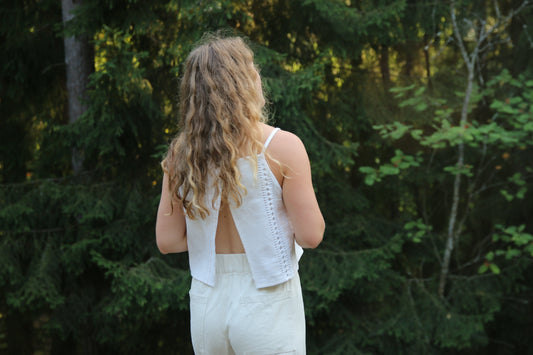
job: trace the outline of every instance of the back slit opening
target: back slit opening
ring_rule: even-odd
[[[228,203],[221,201],[220,209],[218,215],[216,234],[215,240],[216,250],[216,254],[238,254],[245,253],[244,247],[243,245],[230,209]]]

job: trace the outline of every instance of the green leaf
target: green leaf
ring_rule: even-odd
[[[414,106],[415,110],[420,112],[425,110],[428,106],[425,102],[421,102],[419,103]]]
[[[384,175],[395,175],[399,174],[400,170],[399,168],[394,166],[390,164],[385,164],[381,166],[380,165],[379,171]]]
[[[426,88],[423,86],[422,86],[418,88],[414,93],[415,96],[419,96],[425,92]]]
[[[374,174],[376,173],[376,169],[368,166],[361,166],[360,168],[359,166],[359,171],[365,174]]]
[[[517,249],[508,249],[505,254],[505,258],[508,260],[521,255],[521,251]]]
[[[500,268],[495,264],[491,263],[489,266],[490,270],[495,274],[500,274]]]
[[[413,139],[418,140],[420,140],[423,132],[421,129],[413,129],[415,130],[411,130],[410,133]]]
[[[404,229],[409,230],[414,228],[417,224],[417,222],[415,221],[411,221],[409,222],[404,225]]]
[[[527,187],[523,187],[519,189],[516,194],[516,198],[521,199],[523,199],[524,198],[527,191]]]
[[[376,180],[376,176],[374,175],[366,175],[364,181],[366,185],[372,186]]]
[[[504,189],[503,189],[501,190],[500,191],[500,192],[508,202],[511,202],[514,198],[514,196],[512,195]]]
[[[479,267],[478,272],[478,273],[482,274],[486,272],[488,270],[488,266],[487,264],[483,264]]]

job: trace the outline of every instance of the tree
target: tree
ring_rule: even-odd
[[[500,276],[487,277],[487,281],[481,284],[476,280],[489,269],[495,275],[502,274],[520,284],[520,275],[529,268],[533,249],[529,245],[533,237],[525,228],[525,224],[513,225],[503,212],[491,221],[479,216],[486,205],[493,202],[494,196],[486,193],[497,186],[503,187],[499,191],[506,201],[515,203],[518,208],[529,208],[521,202],[528,190],[527,182],[530,178],[530,169],[517,169],[516,164],[508,173],[499,173],[501,166],[494,163],[496,157],[511,158],[511,151],[516,151],[518,160],[525,158],[519,151],[531,150],[532,132],[533,125],[529,122],[531,109],[527,103],[531,91],[525,83],[530,82],[527,77],[512,78],[506,70],[501,73],[484,71],[487,57],[495,50],[508,43],[506,30],[512,19],[523,10],[529,2],[525,1],[503,15],[497,2],[487,3],[483,9],[485,17],[478,15],[469,18],[469,4],[462,3],[461,9],[466,16],[458,21],[456,4],[453,0],[450,5],[450,18],[454,39],[466,70],[465,87],[454,100],[426,96],[424,87],[410,86],[393,90],[400,101],[400,107],[405,107],[433,118],[433,128],[415,120],[410,124],[396,122],[375,126],[383,137],[391,140],[410,139],[419,144],[415,154],[408,154],[397,148],[389,163],[381,164],[379,168],[361,167],[360,171],[366,174],[366,183],[371,185],[389,175],[405,179],[404,171],[411,169],[423,170],[427,175],[426,184],[434,186],[437,181],[448,186],[446,176],[439,176],[443,170],[453,177],[450,194],[445,194],[440,198],[449,196],[447,223],[432,216],[431,208],[424,204],[416,208],[421,211],[421,218],[416,219],[418,213],[413,213],[413,219],[405,222],[403,235],[415,243],[428,242],[436,251],[440,247],[431,240],[441,235],[445,235],[442,259],[436,254],[440,273],[436,294],[441,298],[439,309],[448,310],[446,318],[451,320],[454,311],[463,316],[474,315],[464,304],[469,297],[471,302],[477,302],[478,316],[462,326],[460,338],[448,331],[448,340],[437,336],[435,340],[440,346],[473,346],[466,334],[475,334],[490,321],[504,302],[507,284]],[[505,272],[497,265],[495,255],[506,256]],[[477,219],[483,219],[486,224],[480,231],[476,230]],[[429,283],[422,288],[430,295],[431,277],[422,280]],[[489,290],[491,295],[484,300],[476,295]],[[456,255],[453,273],[450,268],[454,251]],[[454,250],[459,243],[464,244],[461,251]],[[473,247],[473,252],[469,254],[466,245]],[[454,158],[456,163],[438,163],[443,161],[448,162]],[[413,278],[420,284],[421,276]],[[465,281],[471,284],[468,291]]]
[[[68,115],[70,123],[74,123],[83,115],[86,110],[83,100],[87,100],[86,93],[89,81],[89,76],[93,71],[93,57],[91,47],[87,36],[79,35],[65,35],[64,40],[65,56],[68,103]],[[73,20],[75,12],[83,5],[83,1],[75,2],[72,0],[62,0],[62,12],[63,24],[66,26],[68,22]],[[81,171],[83,162],[79,151],[73,147],[72,156],[72,167],[75,174],[77,174]]]
[[[340,1],[336,0],[182,1],[85,0],[70,14],[75,15],[65,26],[58,1],[28,1],[9,4],[0,9],[1,52],[11,54],[0,58],[1,137],[0,152],[0,344],[10,353],[192,353],[188,327],[188,291],[190,279],[186,254],[160,256],[154,243],[154,223],[161,179],[160,158],[176,132],[177,84],[184,58],[204,32],[220,30],[249,37],[269,98],[272,124],[300,135],[311,158],[315,188],[327,222],[326,238],[319,249],[304,253],[300,266],[308,324],[308,350],[310,354],[405,353],[488,353],[491,349],[526,354],[533,346],[529,340],[531,288],[530,238],[531,188],[531,68],[526,59],[530,52],[531,9],[513,1],[455,1],[456,30],[448,3],[410,0]],[[75,39],[88,38],[95,64],[84,94],[68,95],[63,32]],[[471,90],[460,42],[470,58],[479,44]],[[83,114],[69,123],[68,98],[82,98]],[[450,223],[454,237],[446,273],[443,262]],[[73,166],[73,146],[84,162],[81,171]],[[464,128],[461,123],[466,91],[470,90]],[[387,77],[393,92],[383,92],[382,71]],[[454,212],[454,183],[458,176],[458,204]],[[372,48],[385,49],[389,60],[382,57]]]

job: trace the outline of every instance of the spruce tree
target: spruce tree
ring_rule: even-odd
[[[187,292],[190,281],[187,254],[161,256],[155,246],[154,225],[162,175],[159,162],[170,140],[177,132],[177,84],[185,56],[207,30],[246,36],[254,51],[269,99],[271,124],[300,135],[311,158],[314,183],[327,226],[323,245],[303,255],[300,266],[308,326],[309,354],[401,354],[504,351],[527,354],[533,346],[529,340],[531,291],[531,164],[531,66],[525,59],[531,52],[531,10],[527,5],[480,43],[486,51],[477,64],[466,130],[458,125],[465,89],[460,38],[469,52],[484,18],[487,25],[521,5],[521,1],[456,1],[458,29],[454,29],[448,4],[432,1],[389,0],[385,1],[289,0],[196,2],[178,1],[83,0],[64,28],[60,2],[48,0],[5,3],[0,9],[1,58],[0,75],[0,349],[11,354],[179,353],[191,354]],[[69,122],[64,37],[88,38],[94,64],[83,100],[84,112],[75,122]],[[458,193],[459,238],[453,247],[443,292],[438,292],[456,174],[462,178]],[[483,155],[487,166],[479,180],[491,182],[472,199],[471,184]],[[460,132],[465,146],[463,168],[457,166],[457,140]],[[84,161],[82,171],[72,167],[73,147]],[[490,125],[494,116],[503,123]]]

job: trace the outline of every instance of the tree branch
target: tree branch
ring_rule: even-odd
[[[450,10],[453,29],[461,54],[465,63],[469,63],[469,61],[468,54],[464,45],[464,43],[457,25],[456,17],[455,12],[455,2],[456,1],[452,0],[450,4]]]

